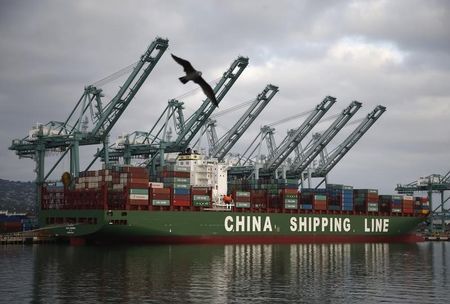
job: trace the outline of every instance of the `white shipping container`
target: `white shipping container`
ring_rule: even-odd
[[[148,195],[140,194],[130,194],[129,197],[130,199],[139,200],[148,200]]]
[[[160,182],[149,182],[149,187],[152,188],[156,188],[161,189],[159,188],[164,188],[164,184]]]
[[[112,189],[115,190],[123,190],[124,186],[123,184],[113,184]]]

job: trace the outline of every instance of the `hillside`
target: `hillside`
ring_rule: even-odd
[[[32,182],[27,182],[11,181],[0,179],[0,210],[7,210],[11,212],[33,212],[34,210],[35,188],[35,184]]]

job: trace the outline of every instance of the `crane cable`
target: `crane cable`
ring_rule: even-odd
[[[112,74],[93,83],[92,82],[92,86],[99,87],[101,87],[108,83],[112,82],[112,81],[116,80],[126,74],[130,72],[135,68],[139,61],[137,61],[119,70]]]

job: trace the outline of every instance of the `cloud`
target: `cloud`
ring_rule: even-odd
[[[379,104],[386,105],[387,111],[336,167],[330,175],[332,181],[390,190],[394,184],[445,169],[441,165],[449,162],[449,142],[450,66],[450,5],[442,1],[277,1],[209,1],[200,6],[194,1],[156,1],[87,1],[65,2],[45,1],[25,3],[20,1],[2,2],[0,12],[0,36],[5,43],[0,44],[0,135],[1,149],[0,178],[29,180],[34,178],[32,162],[17,159],[13,152],[7,150],[12,138],[23,138],[34,123],[65,119],[83,92],[84,87],[136,61],[157,35],[169,39],[169,48],[112,131],[111,142],[119,134],[136,130],[149,130],[166,106],[169,99],[181,96],[195,86],[183,85],[176,80],[183,72],[167,54],[173,53],[192,61],[209,80],[218,79],[238,55],[249,56],[250,64],[221,103],[220,109],[231,107],[254,98],[269,83],[279,86],[280,91],[233,149],[235,153],[242,151],[259,131],[260,126],[312,109],[328,94],[339,100],[327,115],[337,114],[353,100],[362,101],[363,107],[354,118],[361,118]],[[193,113],[204,97],[199,91],[180,100],[186,103],[186,117]],[[276,126],[276,141],[281,142],[288,129],[298,127],[305,117]],[[220,118],[219,136],[237,120],[244,110]],[[355,125],[343,129],[327,148],[333,149],[352,131]],[[123,78],[103,88],[110,99],[122,84]],[[316,129],[325,128],[325,122]]]

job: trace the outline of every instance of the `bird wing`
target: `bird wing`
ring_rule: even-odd
[[[193,80],[193,81],[198,84],[202,89],[205,94],[216,107],[218,107],[218,102],[215,96],[215,94],[213,90],[209,84],[201,77],[199,77]]]
[[[189,61],[183,59],[176,56],[172,54],[171,53],[172,58],[179,64],[182,66],[183,66],[185,73],[188,74],[196,71],[193,67]]]

